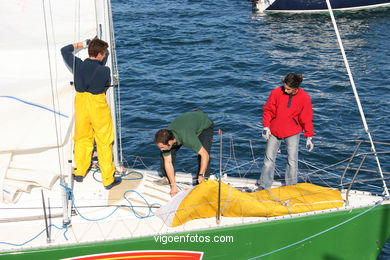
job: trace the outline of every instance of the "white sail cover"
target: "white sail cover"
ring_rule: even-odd
[[[108,20],[105,16],[107,5],[104,0],[19,0],[17,1],[2,1],[0,12],[0,34],[2,35],[0,43],[0,56],[2,60],[0,67],[1,78],[0,85],[0,201],[16,201],[22,190],[27,191],[35,186],[50,188],[61,174],[68,175],[71,168],[68,161],[72,159],[73,116],[74,88],[70,84],[74,77],[64,64],[60,51],[62,47],[70,43],[82,41],[97,35],[110,44],[110,35],[107,31]],[[87,57],[87,50],[82,50],[77,55],[83,59]]]

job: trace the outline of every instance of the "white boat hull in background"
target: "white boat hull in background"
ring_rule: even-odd
[[[253,3],[255,9],[260,12],[275,13],[308,13],[325,12],[329,12],[325,0],[318,0],[314,1],[304,0],[254,0]],[[338,11],[349,11],[365,9],[370,9],[390,6],[390,0],[330,0],[331,5],[333,10]]]

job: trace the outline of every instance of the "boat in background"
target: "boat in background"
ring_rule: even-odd
[[[159,172],[141,169],[125,169],[123,163],[120,130],[116,131],[117,135],[114,148],[115,165],[122,174],[123,183],[107,191],[101,183],[98,165],[94,164],[82,183],[74,182],[72,178],[73,89],[73,76],[66,67],[60,54],[61,47],[72,42],[78,42],[96,35],[109,43],[111,56],[107,64],[111,67],[113,83],[107,95],[116,126],[120,126],[119,92],[115,58],[115,44],[109,0],[36,0],[32,1],[3,1],[0,13],[2,39],[0,53],[3,59],[0,69],[4,74],[0,83],[0,120],[3,124],[0,133],[0,259],[173,259],[346,259],[375,259],[390,235],[390,206],[387,189],[383,176],[366,180],[359,175],[366,170],[363,166],[368,162],[369,171],[379,173],[368,159],[381,154],[388,162],[390,152],[384,149],[377,153],[372,151],[371,143],[358,141],[353,155],[337,164],[324,166],[320,169],[305,164],[300,174],[300,181],[316,183],[340,191],[345,203],[341,207],[323,210],[269,217],[223,216],[223,209],[214,217],[207,217],[200,211],[195,211],[197,218],[173,227],[168,226],[155,212],[171,201],[169,193],[170,186],[160,182]],[[220,153],[221,164],[233,163],[232,167],[219,172],[214,178],[241,190],[254,189],[256,180],[237,175],[237,168],[252,167],[257,161],[237,162],[231,156],[223,161]],[[177,181],[182,191],[192,187],[192,175],[177,173]],[[88,57],[85,49],[77,54],[82,58]],[[289,207],[288,201],[276,201],[282,206]],[[221,147],[223,142],[221,134],[220,143]]]
[[[254,0],[253,3],[254,9],[260,12],[275,13],[279,12],[282,13],[303,13],[328,12],[326,0]],[[350,11],[364,9],[368,9],[384,7],[390,7],[390,0],[330,0],[330,2],[334,11]]]

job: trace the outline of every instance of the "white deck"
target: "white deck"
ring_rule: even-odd
[[[61,187],[57,181],[52,191],[44,190],[46,201],[46,207],[48,207],[47,197],[50,203],[51,223],[58,227],[51,226],[51,242],[47,243],[41,196],[41,189],[33,189],[30,194],[23,194],[17,204],[0,204],[0,241],[18,245],[0,244],[0,251],[7,251],[41,247],[103,241],[158,235],[175,232],[183,232],[235,225],[255,223],[310,215],[343,210],[349,210],[353,208],[370,206],[383,199],[368,193],[351,191],[350,205],[343,208],[269,218],[261,217],[231,218],[221,217],[221,223],[217,224],[215,218],[210,218],[194,220],[180,226],[173,228],[166,226],[161,219],[151,214],[147,205],[165,205],[170,198],[169,193],[169,185],[159,185],[154,182],[159,179],[155,171],[136,170],[143,173],[144,178],[140,180],[125,180],[118,186],[109,191],[105,190],[102,184],[96,181],[91,173],[85,178],[83,183],[75,183],[74,190],[74,202],[81,215],[77,214],[72,217],[72,223],[67,232],[62,227],[62,212]],[[255,181],[235,178],[229,178],[224,181],[237,186],[254,186]],[[177,174],[178,185],[183,189],[190,187],[191,175]],[[129,208],[103,207],[107,205],[122,205],[133,206],[139,217]],[[131,174],[126,178],[137,178],[139,174]],[[97,206],[92,208],[83,206]],[[23,246],[22,244],[31,240]]]

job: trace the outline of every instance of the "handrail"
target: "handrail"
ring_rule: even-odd
[[[347,170],[355,157],[355,156],[359,149],[361,144],[363,143],[361,142],[359,142],[356,146],[354,152],[349,161],[340,179],[341,188],[343,188],[343,179],[347,171]]]
[[[356,170],[351,182],[346,193],[346,202],[347,206],[349,203],[348,196],[349,198],[349,193],[352,187],[352,186],[354,183],[358,173],[360,172],[361,167],[362,167],[365,160],[367,156],[368,155],[365,155],[362,160],[357,170]],[[383,176],[382,177],[383,179]]]
[[[371,143],[370,141],[364,140],[355,139],[351,140],[346,140],[346,142],[354,142],[367,143]],[[373,141],[374,144],[386,145],[390,146],[390,143],[385,142],[381,142]]]
[[[218,132],[220,136],[220,165],[218,183],[218,207],[216,219],[216,223],[219,224],[220,224],[221,210],[221,180],[223,175],[222,164],[222,131],[220,128]]]

